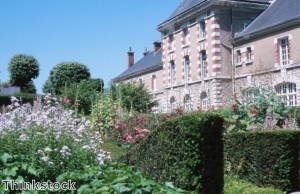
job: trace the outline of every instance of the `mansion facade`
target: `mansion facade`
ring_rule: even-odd
[[[300,102],[300,11],[300,0],[183,0],[174,12],[162,23],[158,25],[158,30],[162,36],[161,40],[154,42],[153,51],[145,51],[144,57],[135,63],[133,50],[128,52],[128,69],[111,81],[115,83],[122,82],[133,82],[144,83],[160,104],[155,110],[162,112],[171,112],[182,106],[186,112],[199,109],[206,110],[212,108],[225,107],[231,105],[234,97],[240,98],[244,95],[249,96],[255,95],[257,88],[272,86],[280,98],[289,106],[297,106]]]

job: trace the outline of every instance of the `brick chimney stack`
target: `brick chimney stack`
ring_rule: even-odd
[[[128,68],[130,68],[134,63],[134,53],[131,48],[130,46],[128,53],[127,51],[128,57]]]
[[[156,53],[161,47],[161,42],[157,41],[156,41],[153,43],[154,47],[154,52]]]

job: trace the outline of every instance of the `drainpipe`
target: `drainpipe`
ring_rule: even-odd
[[[232,46],[231,48],[231,52],[232,68],[232,90],[234,99],[236,99],[236,93],[235,89],[236,91],[235,84],[235,67],[234,52],[234,43],[233,39],[234,35],[233,28],[233,11],[231,7],[230,18],[231,16],[231,40],[232,38],[231,42]]]

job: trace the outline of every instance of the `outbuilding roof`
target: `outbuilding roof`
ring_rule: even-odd
[[[239,39],[249,38],[258,34],[261,33],[267,32],[268,29],[271,29],[278,26],[282,26],[286,25],[290,22],[300,19],[300,0],[277,0],[271,4],[269,8],[268,8],[251,23],[242,31],[236,35],[235,40],[241,40]]]
[[[154,71],[162,68],[162,49],[160,49],[156,52],[152,51],[146,55],[133,65],[118,76],[111,81],[116,82],[117,82],[132,78],[133,77],[144,74],[148,72]]]

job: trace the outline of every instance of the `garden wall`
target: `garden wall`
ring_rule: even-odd
[[[194,190],[200,193],[222,193],[224,181],[223,174],[223,139],[222,131],[223,119],[220,115],[211,113],[200,114],[198,113],[193,113],[176,118],[171,119],[164,123],[154,130],[138,145],[129,151],[126,157],[127,165],[132,165],[143,171],[149,176],[160,182],[172,181],[178,187],[188,190]]]
[[[252,182],[259,186],[271,186],[287,192],[296,191],[300,189],[300,156],[299,152],[300,142],[300,131],[267,131],[263,132],[243,132],[232,134],[224,135],[224,149],[226,169],[231,173],[236,174],[241,178]]]

